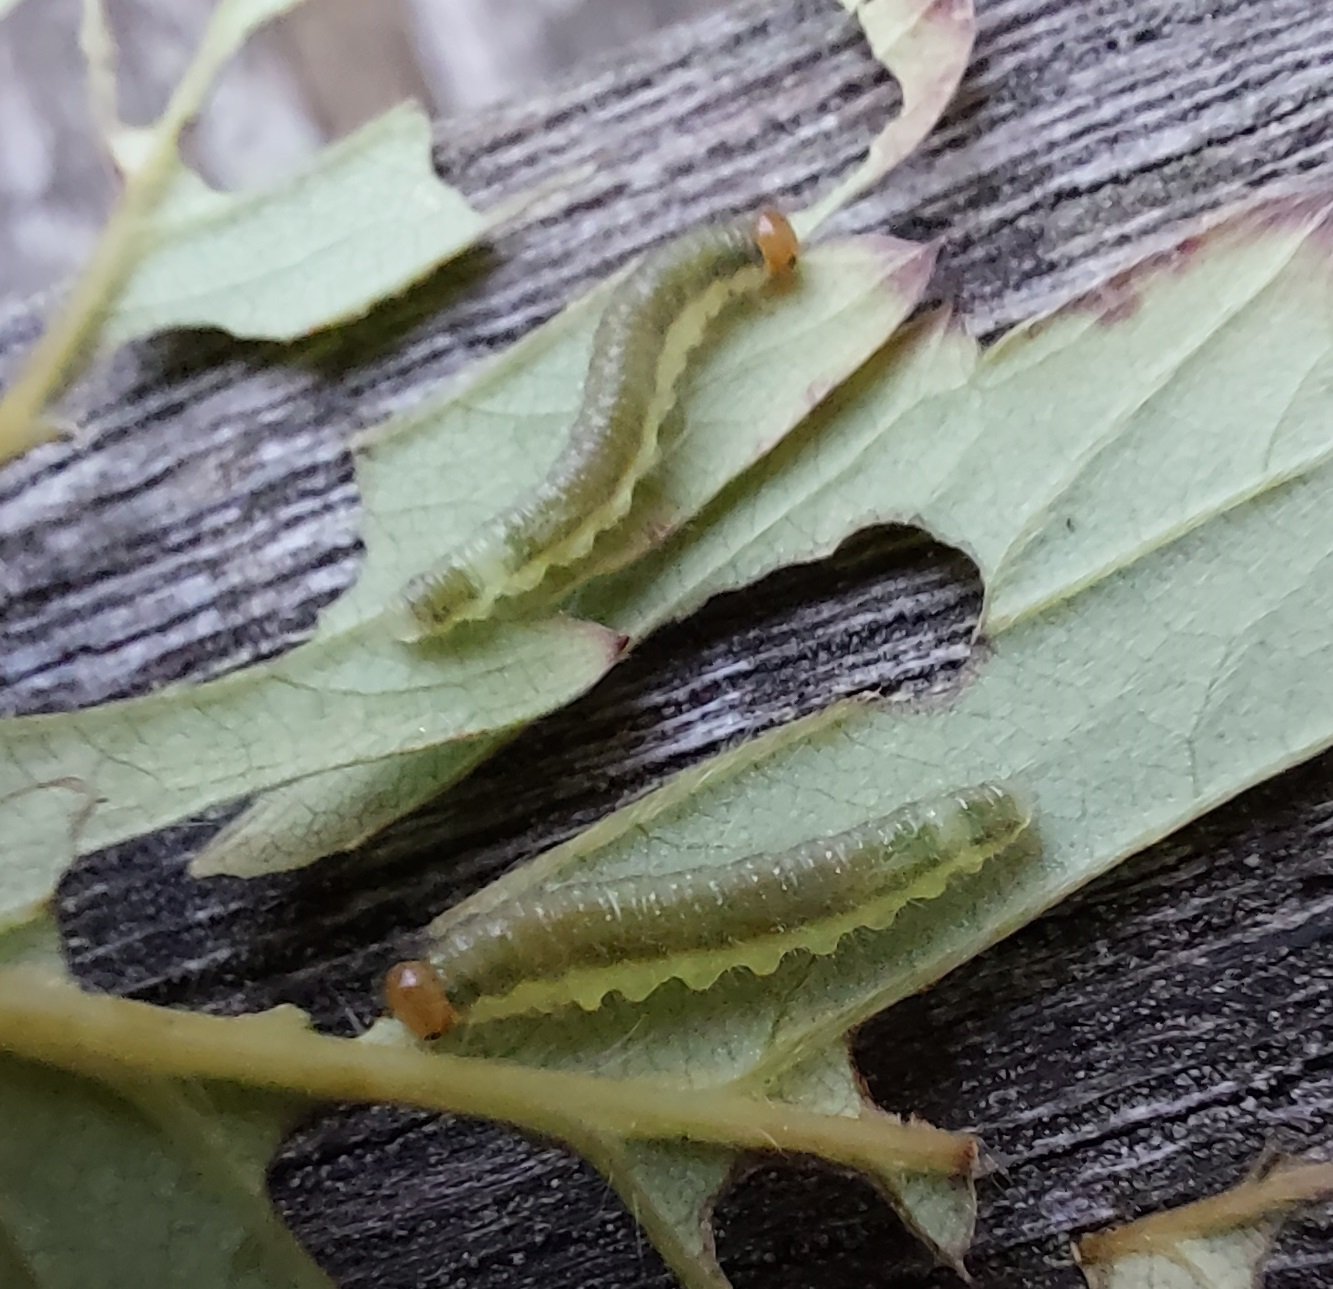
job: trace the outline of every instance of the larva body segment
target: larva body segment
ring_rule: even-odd
[[[626,515],[635,486],[657,460],[659,428],[670,410],[689,354],[701,342],[708,324],[736,295],[792,268],[798,251],[795,235],[780,212],[767,212],[698,230],[652,253],[614,289],[597,327],[580,408],[566,446],[543,482],[518,505],[493,517],[434,569],[411,581],[405,591],[409,638],[440,634],[462,621],[487,617],[499,600],[534,589],[550,568],[566,565],[588,553],[596,537]]]
[[[788,953],[830,954],[852,931],[885,929],[909,902],[933,899],[960,873],[973,871],[1011,845],[1028,826],[1028,812],[1011,793],[993,784],[909,804],[885,817],[836,836],[816,840],[775,855],[756,855],[725,864],[657,876],[572,884],[521,898],[453,925],[432,945],[429,960],[461,1019],[484,1020],[575,1005],[594,1010],[612,992],[636,1002],[673,978],[696,990],[708,988],[727,970],[744,966],[759,975],[771,974]]]

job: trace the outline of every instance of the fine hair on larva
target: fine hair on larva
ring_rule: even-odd
[[[788,220],[775,210],[700,228],[650,253],[613,289],[597,326],[579,408],[564,447],[546,477],[518,503],[492,517],[434,567],[410,581],[403,594],[405,637],[412,639],[442,634],[460,622],[488,617],[499,601],[534,589],[551,568],[568,565],[588,553],[598,535],[617,524],[628,512],[635,486],[657,461],[660,429],[673,404],[688,356],[703,340],[708,325],[731,300],[769,279],[792,272],[799,247]]]
[[[1009,849],[1029,827],[1029,811],[1011,791],[994,783],[919,800],[843,833],[802,843],[788,850],[670,873],[577,882],[527,894],[451,924],[433,940],[424,958],[398,964],[385,981],[390,1011],[420,1038],[436,1037],[460,1023],[575,1006],[593,1010],[612,992],[637,1002],[672,979],[700,991],[736,967],[767,976],[789,953],[831,954],[852,931],[885,929],[908,904],[937,898],[958,875],[978,870],[987,860]]]

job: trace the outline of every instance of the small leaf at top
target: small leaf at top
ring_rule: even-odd
[[[233,193],[216,192],[184,165],[178,141],[220,69],[253,30],[302,0],[223,0],[215,8],[196,53],[160,118],[149,126],[126,126],[116,114],[115,48],[100,0],[86,0],[82,31],[96,118],[125,182],[121,197],[86,269],[63,300],[0,407],[0,462],[54,435],[51,422],[40,415],[87,351],[174,326],[218,327],[244,337],[288,340],[363,314],[467,248],[538,194],[520,195],[483,215],[436,176],[431,165],[429,124],[421,109],[405,103],[322,151],[296,174],[267,190]]]
[[[172,327],[219,327],[238,337],[290,340],[363,314],[479,240],[516,207],[512,202],[493,214],[479,213],[458,192],[439,181],[430,164],[431,124],[419,107],[406,102],[322,150],[308,165],[276,186],[256,191],[218,192],[182,165],[177,167],[158,204],[144,221],[133,244],[136,263],[104,320],[100,342],[109,345]]]

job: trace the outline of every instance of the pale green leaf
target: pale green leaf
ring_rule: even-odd
[[[558,584],[565,595],[590,573],[636,560],[624,574],[653,608],[652,621],[674,614],[672,579],[636,579],[644,555],[704,510],[727,485],[799,425],[813,405],[882,345],[918,301],[934,263],[932,249],[886,238],[865,238],[813,249],[792,289],[767,296],[727,316],[689,369],[680,403],[664,428],[661,464],[636,491],[631,514]],[[328,612],[320,630],[333,634],[380,612],[409,576],[543,476],[558,450],[577,407],[598,301],[578,307],[530,337],[469,389],[440,407],[414,413],[396,432],[369,445],[359,466],[369,553],[357,586]],[[375,765],[361,764],[282,787],[225,830],[196,860],[195,874],[253,875],[297,867],[358,842],[439,792],[494,749],[486,745],[427,749]],[[422,479],[439,482],[423,491]]]
[[[150,1068],[130,1075],[107,1062],[79,1072],[36,1063],[12,1053],[12,1042],[24,1026],[11,1024],[0,1064],[0,1282],[7,1289],[87,1289],[93,1285],[188,1284],[210,1289],[326,1289],[328,1282],[295,1241],[267,1201],[266,1170],[277,1144],[308,1103],[290,1094],[241,1090],[226,1084],[158,1078]],[[125,1004],[80,996],[64,974],[56,928],[45,910],[34,910],[24,923],[0,932],[0,967],[24,969],[1,979],[24,979],[29,996],[76,996],[85,1003]]]
[[[258,1180],[283,1124],[312,1099],[395,1101],[463,1114],[488,1115],[567,1142],[597,1157],[604,1145],[623,1156],[649,1158],[653,1143],[686,1138],[701,1143],[691,1160],[718,1146],[820,1154],[855,1170],[875,1169],[893,1164],[951,1171],[970,1165],[974,1141],[932,1129],[801,1111],[763,1098],[729,1092],[683,1093],[650,1081],[612,1080],[458,1057],[440,1057],[403,1044],[396,1023],[381,1024],[359,1041],[315,1035],[292,1008],[232,1020],[179,1012],[88,993],[28,970],[0,973],[0,1105],[10,1093],[9,1070],[20,1072],[19,1096],[33,1097],[21,1077],[34,1059],[61,1072],[46,1078],[75,1125],[100,1138],[92,1165],[80,1158],[73,1165],[92,1187],[107,1192],[107,1173],[118,1169],[128,1182],[127,1200],[150,1213],[161,1209],[139,1192],[139,1176],[173,1186],[181,1203],[201,1208],[216,1200],[224,1223],[205,1249],[192,1249],[200,1275],[230,1272],[235,1227],[246,1236],[246,1247],[279,1258],[291,1245],[277,1234]],[[21,1237],[45,1250],[58,1239],[64,1215],[59,1191],[41,1186],[20,1196],[16,1184],[34,1164],[27,1136],[16,1131],[0,1144],[0,1233],[5,1232],[6,1209],[23,1207],[15,1224]],[[44,1104],[18,1106],[47,1148],[40,1166],[58,1172],[80,1140],[56,1133]],[[105,1238],[104,1214],[88,1202],[87,1231],[66,1236],[67,1258]],[[193,1185],[173,1185],[178,1160],[188,1165]],[[85,1116],[81,1102],[85,1096],[99,1103]],[[119,1192],[104,1205],[115,1218]],[[678,1161],[672,1175],[686,1175]]]
[[[812,408],[890,337],[918,301],[933,267],[934,249],[886,237],[865,237],[812,248],[792,285],[746,299],[720,319],[686,369],[675,411],[662,430],[662,461],[636,490],[632,514],[607,537],[628,558],[668,537],[751,463],[773,448]],[[366,510],[367,560],[355,587],[328,610],[321,628],[332,632],[380,613],[422,565],[464,541],[480,524],[524,495],[544,477],[562,448],[577,413],[603,292],[597,292],[517,344],[478,380],[443,403],[406,416],[367,443],[358,462],[358,480]],[[599,549],[592,559],[612,559]]]
[[[970,56],[976,28],[973,0],[838,0],[860,23],[874,55],[895,77],[902,95],[901,109],[872,142],[865,158],[832,192],[795,218],[795,225],[802,236],[868,190],[918,148],[934,126],[957,91]]]
[[[431,126],[420,106],[405,102],[326,148],[298,172],[272,188],[228,194],[209,188],[174,151],[180,123],[195,112],[200,96],[251,31],[301,0],[233,0],[220,7],[167,113],[154,127],[127,126],[117,118],[115,48],[100,0],[87,0],[82,35],[97,118],[109,148],[130,185],[147,180],[155,187],[123,254],[128,270],[100,320],[99,343],[108,346],[170,327],[214,326],[241,337],[289,340],[360,315],[470,246],[523,203],[521,198],[485,215],[475,211],[457,191],[440,182],[431,165]]]
[[[0,462],[56,435],[43,411],[92,349],[172,326],[215,326],[243,336],[287,340],[364,313],[379,300],[401,290],[474,243],[538,193],[523,195],[486,214],[478,213],[454,190],[439,182],[431,168],[429,123],[419,109],[405,104],[325,150],[288,181],[265,191],[220,194],[186,167],[179,153],[180,134],[196,114],[220,69],[256,28],[294,7],[300,0],[223,0],[214,7],[200,44],[159,119],[148,126],[130,126],[118,119],[114,44],[101,0],[85,0],[81,38],[87,61],[95,118],[124,180],[123,191],[93,255],[0,404]]]
[[[404,103],[322,151],[302,171],[274,187],[250,192],[218,192],[180,165],[134,243],[139,259],[105,320],[100,340],[109,345],[170,327],[215,325],[237,336],[288,340],[362,314],[473,244],[495,226],[497,213],[477,213],[458,192],[440,182],[430,164],[430,123],[419,106]]]
[[[73,857],[197,812],[206,806],[293,778],[524,722],[583,691],[605,672],[621,651],[621,638],[592,624],[559,618],[462,629],[443,640],[413,647],[393,639],[383,622],[308,643],[278,660],[200,686],[180,688],[78,712],[0,720],[0,804],[6,850],[0,869],[0,912],[40,900]]]
[[[1154,1214],[1119,1228],[1084,1237],[1074,1244],[1075,1255],[1090,1289],[1258,1289],[1264,1278],[1264,1269],[1284,1219],[1297,1207],[1326,1200],[1333,1194],[1333,1164],[1280,1159],[1260,1168],[1255,1175],[1229,1191],[1177,1208]]]
[[[907,909],[888,931],[851,936],[834,956],[790,957],[768,978],[737,972],[703,994],[669,983],[639,1006],[616,999],[597,1012],[468,1028],[469,1051],[654,1076],[695,1086],[728,1083],[767,1087],[861,1021],[929,983],[1121,860],[1222,801],[1333,743],[1333,426],[1328,389],[1333,366],[1333,293],[1323,212],[1290,208],[1233,222],[1087,302],[1017,332],[981,358],[954,390],[916,401],[899,391],[903,353],[886,351],[820,412],[824,427],[774,459],[764,485],[709,513],[657,556],[699,597],[780,564],[818,557],[865,523],[912,519],[973,554],[988,582],[984,649],[952,702],[915,707],[856,705],[709,762],[447,914],[448,920],[544,881],[673,870],[781,848],[847,828],[928,793],[987,780],[1006,779],[1033,804],[1037,852],[1004,857],[930,902]],[[904,343],[915,352],[925,336],[954,351],[944,368],[965,374],[971,358],[938,321]]]
[[[111,152],[131,185],[142,175],[155,184],[151,203],[142,211],[124,255],[130,269],[101,318],[100,343],[110,345],[174,326],[215,326],[242,337],[288,340],[360,315],[473,244],[535,194],[513,200],[483,216],[436,176],[431,165],[431,125],[420,106],[405,102],[323,150],[300,171],[272,188],[227,194],[209,188],[174,152],[178,113],[193,114],[200,94],[253,28],[283,12],[300,0],[233,1],[217,13],[170,109],[153,128],[127,126],[116,117],[115,47],[99,0],[87,0],[82,36],[97,116]]]
[[[14,1273],[2,1283],[15,1289],[86,1289],[95,1285],[188,1285],[198,1289],[329,1289],[330,1283],[304,1252],[267,1201],[264,1169],[290,1119],[290,1103],[277,1097],[266,1116],[256,1095],[248,1097],[243,1111],[228,1108],[226,1092],[215,1095],[203,1086],[139,1077],[133,1082],[99,1081],[0,1054],[0,1270]]]

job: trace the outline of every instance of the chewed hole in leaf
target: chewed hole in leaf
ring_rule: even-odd
[[[907,527],[870,528],[849,540],[829,559],[779,571],[750,587],[717,596],[690,618],[658,631],[586,696],[545,718],[451,792],[372,843],[398,855],[433,842],[468,850],[514,832],[515,820],[545,818],[540,830],[548,840],[568,815],[570,832],[665,777],[773,725],[815,712],[847,696],[866,694],[903,697],[939,686],[967,663],[982,601],[977,569],[965,556]],[[662,738],[662,732],[686,702],[694,711],[687,745]],[[552,763],[573,767],[556,783],[550,777]],[[786,701],[780,709],[773,704],[775,688]],[[803,648],[814,637],[820,640],[818,651]]]
[[[390,1266],[400,1275],[403,1241],[410,1237],[434,1270],[446,1262],[477,1289],[512,1285],[515,1250],[541,1247],[551,1259],[586,1267],[635,1265],[644,1284],[669,1283],[660,1261],[623,1202],[589,1166],[572,1154],[496,1125],[379,1106],[333,1110],[314,1118],[287,1139],[268,1170],[268,1193],[281,1216],[317,1263],[337,1269],[346,1288],[375,1285]],[[719,1261],[737,1289],[816,1282],[834,1289],[885,1283],[886,1268],[926,1275],[933,1264],[870,1183],[808,1159],[794,1157],[775,1164],[748,1163],[723,1187],[713,1213]]]
[[[770,728],[819,711],[846,697],[868,695],[897,698],[947,690],[969,660],[983,595],[976,566],[961,553],[903,526],[881,526],[858,533],[826,559],[778,571],[751,586],[717,596],[690,618],[657,631],[588,695],[537,723],[457,788],[374,843],[396,853],[445,838],[467,849],[513,833],[514,821],[544,816],[535,828],[547,841],[566,828],[571,832],[669,776]],[[693,711],[687,744],[661,737],[686,702]],[[574,767],[557,783],[549,777],[552,763]]]
[[[924,1248],[900,1223],[875,1187],[863,1179],[842,1173],[810,1160],[795,1160],[747,1168],[724,1190],[715,1207],[713,1224],[719,1262],[736,1289],[762,1289],[775,1284],[818,1284],[823,1289],[854,1289],[899,1282],[916,1283],[914,1273],[924,1280],[933,1266]]]
[[[252,882],[196,882],[181,869],[209,832],[188,824],[84,857],[62,885],[61,920],[80,977],[162,1004],[239,1011],[291,1001],[311,1011],[319,1025],[349,1033],[349,1013],[362,1020],[378,1011],[377,982],[402,943],[439,912],[561,836],[571,834],[669,775],[774,722],[817,710],[850,693],[912,694],[959,670],[967,660],[981,601],[979,579],[968,559],[908,528],[877,528],[854,537],[829,559],[776,573],[752,588],[719,596],[691,619],[658,632],[590,695],[535,725],[458,787],[359,850],[304,870]],[[698,713],[685,746],[661,738],[684,694]],[[193,966],[165,973],[158,954],[163,943],[180,946]],[[773,627],[798,604],[805,626],[783,643]],[[801,643],[818,635],[820,649],[804,653]],[[689,676],[678,674],[680,657],[691,658]],[[789,705],[774,709],[775,687]]]
[[[587,1268],[637,1266],[646,1284],[670,1283],[659,1259],[618,1198],[590,1166],[568,1152],[483,1121],[446,1118],[387,1106],[335,1110],[319,1116],[288,1138],[269,1168],[268,1193],[281,1216],[317,1263],[338,1270],[340,1289],[366,1289],[386,1283],[432,1284],[446,1265],[454,1274],[442,1282],[465,1284],[471,1289],[502,1289],[523,1282],[521,1250],[545,1249],[553,1261],[532,1274],[555,1278],[554,1262]],[[418,1266],[403,1263],[406,1240],[422,1260]]]
[[[854,534],[825,559],[783,568],[749,586],[714,597],[696,616],[656,634],[640,652],[645,657],[673,658],[684,643],[728,659],[749,658],[746,677],[799,667],[804,681],[791,695],[791,716],[807,715],[843,697],[871,694],[905,698],[929,684],[936,689],[966,663],[981,607],[981,581],[975,564],[959,551],[935,541],[920,530],[902,525],[875,525]],[[818,654],[803,658],[802,642],[817,636],[821,643]]]

